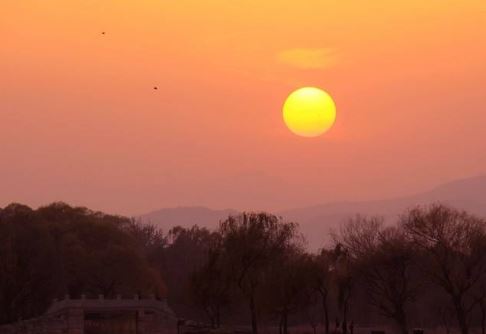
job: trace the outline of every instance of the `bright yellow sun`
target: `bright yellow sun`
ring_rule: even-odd
[[[295,134],[306,137],[316,137],[328,131],[334,124],[336,116],[336,107],[330,95],[321,89],[313,87],[303,87],[292,92],[285,101],[283,108],[283,117],[286,125]]]

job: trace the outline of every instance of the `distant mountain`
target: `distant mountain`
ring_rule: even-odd
[[[486,175],[454,181],[440,186],[430,191],[410,196],[398,198],[372,201],[340,202],[287,210],[275,213],[288,220],[298,222],[304,235],[307,239],[311,248],[315,249],[320,247],[329,241],[329,231],[338,229],[340,225],[358,214],[367,215],[379,215],[384,217],[387,222],[394,222],[400,214],[409,208],[418,205],[424,205],[439,202],[450,205],[459,209],[463,209],[477,215],[486,217]],[[189,227],[195,224],[211,228],[216,227],[219,221],[231,215],[236,214],[237,210],[214,210],[203,207],[180,207],[155,211],[141,216],[142,220],[160,226],[165,230],[177,225]]]
[[[329,230],[338,230],[340,225],[358,214],[365,215],[376,215],[383,216],[387,222],[395,222],[400,214],[412,207],[419,205],[425,205],[439,202],[456,208],[465,210],[476,215],[486,217],[486,175],[459,180],[442,185],[430,191],[406,197],[391,199],[371,201],[330,203],[316,206],[288,210],[278,213],[288,220],[299,222],[302,232],[306,237],[311,248],[318,248],[329,240]]]
[[[229,209],[219,210],[215,210],[204,207],[195,206],[193,207],[186,207],[166,208],[148,213],[138,217],[144,222],[153,224],[161,227],[164,231],[168,231],[170,228],[175,226],[190,227],[197,224],[201,227],[205,227],[212,228],[216,227],[219,221],[224,219],[231,215],[237,214],[236,210]]]

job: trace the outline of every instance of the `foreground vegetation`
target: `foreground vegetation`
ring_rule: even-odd
[[[470,328],[479,327],[486,332],[486,222],[464,212],[440,205],[414,208],[404,213],[395,224],[384,224],[380,217],[355,217],[329,237],[333,244],[316,252],[309,252],[296,224],[283,221],[278,217],[265,213],[246,213],[226,219],[213,231],[195,226],[190,229],[175,227],[166,233],[150,225],[142,225],[129,218],[107,215],[82,208],[74,208],[62,203],[57,203],[35,210],[15,203],[0,210],[0,324],[13,322],[42,314],[53,299],[68,294],[76,298],[82,294],[111,296],[140,294],[165,296],[178,315],[191,319],[206,319],[214,328],[226,324],[250,324],[253,333],[257,333],[261,324],[277,324],[282,334],[286,334],[290,325],[308,325],[315,331],[320,324],[326,334],[338,328],[344,333],[350,332],[355,324],[384,323],[393,325],[400,333],[409,333],[412,327],[456,327],[464,334],[470,333]]]

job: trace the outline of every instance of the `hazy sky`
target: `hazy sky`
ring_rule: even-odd
[[[14,201],[36,206],[58,200],[121,214],[135,214],[162,207],[197,204],[216,208],[259,209],[282,209],[345,199],[375,199],[418,192],[450,180],[486,172],[486,1],[480,0],[138,0],[0,0],[0,207]],[[332,130],[318,139],[297,137],[285,127],[281,112],[283,101],[293,89],[309,85],[321,87],[334,97],[337,107],[337,122]]]

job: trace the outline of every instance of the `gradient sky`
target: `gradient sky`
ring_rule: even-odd
[[[14,201],[36,206],[58,200],[110,212],[135,214],[162,207],[185,205],[203,205],[215,208],[258,209],[282,209],[340,200],[374,199],[420,192],[446,181],[486,172],[486,1],[482,0],[154,0],[1,0],[0,13],[0,207]],[[334,97],[337,107],[337,122],[332,130],[320,138],[300,138],[285,128],[280,109],[287,95],[296,88],[309,85],[321,87]]]

